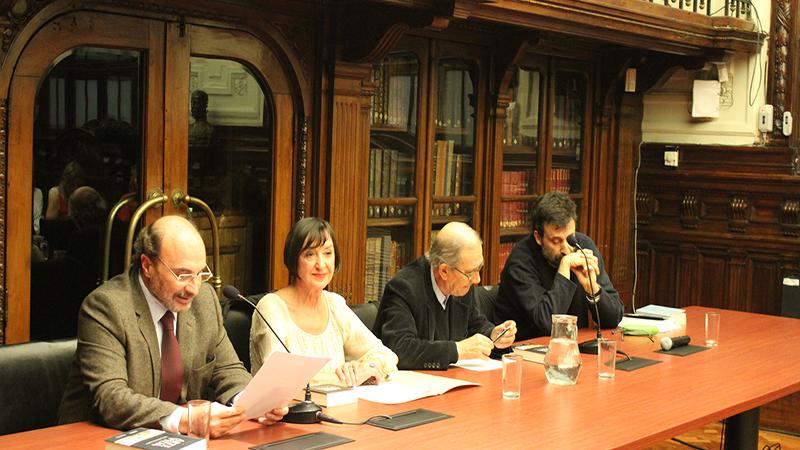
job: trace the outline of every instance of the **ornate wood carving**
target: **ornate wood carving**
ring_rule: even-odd
[[[780,221],[784,235],[789,236],[796,237],[800,236],[800,201],[796,200],[786,200],[781,204]]]
[[[745,233],[750,220],[750,204],[747,198],[743,196],[733,196],[730,200],[728,207],[729,229],[734,232]]]
[[[787,109],[787,87],[791,85],[790,65],[792,38],[790,31],[792,18],[791,0],[774,0],[772,4],[774,12],[773,16],[774,20],[772,34],[772,91],[770,95],[774,109],[774,115],[773,138],[783,140],[782,127],[783,112]]]
[[[681,224],[684,229],[696,229],[700,220],[700,208],[697,196],[693,193],[685,193],[680,203],[680,220]]]
[[[307,147],[308,127],[308,118],[304,117],[301,124],[300,131],[300,141],[298,163],[297,190],[296,220],[299,220],[305,217],[306,211],[306,184],[308,151]]]
[[[792,150],[791,161],[791,169],[792,175],[800,175],[800,148],[796,147],[792,147],[791,152]]]
[[[655,204],[655,199],[650,192],[641,191],[636,193],[636,204],[637,222],[641,225],[647,225],[656,211]]]
[[[17,2],[5,12],[4,17],[0,18],[0,24],[1,36],[0,48],[2,52],[0,55],[0,62],[3,62],[10,47],[19,32],[32,17],[47,4],[53,0],[28,0],[23,2]]]
[[[3,98],[0,102],[0,344],[5,344],[5,336],[7,304],[5,277],[6,245],[5,247],[6,239],[5,233],[6,227],[5,219],[6,215],[6,189],[7,169],[6,165],[7,143],[7,100]]]
[[[527,49],[535,45],[538,40],[538,35],[534,32],[510,32],[508,33],[501,33],[497,40],[492,52],[494,59],[493,67],[495,71],[494,78],[494,85],[490,87],[490,93],[503,93],[505,94],[517,69],[519,63],[526,53]]]
[[[352,62],[375,62],[384,58],[405,33],[413,28],[422,28],[428,26],[437,28],[447,27],[449,21],[442,22],[440,11],[423,11],[406,8],[400,8],[372,3],[362,3],[350,2],[345,5],[342,17],[342,26],[343,56],[344,60]]]
[[[290,23],[280,23],[274,22],[273,25],[278,32],[283,36],[285,42],[291,46],[300,64],[303,75],[306,80],[311,80],[311,69],[309,59],[314,55],[313,43],[309,37],[314,36],[314,31],[310,25],[304,22],[299,21],[295,21]]]

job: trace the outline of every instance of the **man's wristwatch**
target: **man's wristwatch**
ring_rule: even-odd
[[[596,303],[600,300],[601,296],[601,291],[598,291],[598,293],[594,295],[590,294],[587,294],[586,297],[587,301],[589,301],[591,303]]]

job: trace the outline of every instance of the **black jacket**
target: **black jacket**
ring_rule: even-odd
[[[596,321],[594,309],[586,299],[586,293],[573,274],[568,279],[557,273],[557,268],[548,263],[543,254],[541,247],[530,234],[521,240],[514,246],[501,274],[501,280],[495,312],[495,321],[499,322],[511,319],[515,320],[517,325],[516,340],[523,340],[551,334],[551,314],[569,314],[578,316],[578,325],[584,327],[588,325],[588,310]],[[597,305],[600,315],[600,325],[605,328],[616,327],[622,318],[623,304],[606,272],[603,259],[594,242],[587,236],[581,233],[576,233],[576,237],[582,248],[592,251],[599,261],[600,271],[597,281],[601,288],[601,298]]]
[[[449,296],[447,306],[450,334],[447,340],[433,340],[436,328],[435,320],[437,308],[441,311],[441,306],[436,298],[432,285],[430,265],[424,255],[401,269],[385,287],[373,331],[386,345],[399,356],[399,369],[431,369],[446,370],[450,364],[458,360],[456,342],[478,333],[489,336],[494,326],[475,306],[474,286],[462,297]]]

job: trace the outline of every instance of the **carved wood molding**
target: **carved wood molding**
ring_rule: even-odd
[[[791,33],[793,17],[792,0],[774,0],[772,4],[773,14],[773,21],[771,35],[772,44],[771,49],[772,71],[771,77],[772,81],[769,97],[774,108],[774,119],[772,139],[785,140],[782,131],[782,120],[783,114],[787,109],[787,98],[790,93],[790,87],[792,82],[791,71],[791,60],[794,56],[792,43],[795,37]]]
[[[493,48],[492,52],[494,59],[494,85],[490,87],[490,93],[499,94],[506,94],[519,64],[524,57],[528,49],[536,45],[539,39],[538,33],[527,31],[515,31],[500,34]]]
[[[296,221],[304,218],[306,214],[306,207],[307,163],[308,155],[307,151],[308,133],[308,118],[304,117],[301,121],[300,132],[300,142],[298,158],[298,174],[296,184],[297,193],[296,216]]]
[[[36,13],[53,0],[29,0],[24,2],[17,2],[8,8],[0,19],[0,36],[2,36],[0,44],[0,50],[2,50],[2,54],[0,54],[0,64],[4,61],[10,47],[19,32]]]
[[[739,233],[745,233],[750,222],[751,208],[748,198],[743,196],[735,196],[730,199],[728,206],[728,216],[729,222],[728,226],[730,230]]]
[[[395,45],[406,32],[414,28],[420,28],[431,26],[438,28],[447,27],[449,21],[441,21],[441,12],[435,11],[422,11],[413,9],[401,8],[370,3],[361,3],[354,2],[345,4],[342,16],[342,59],[351,62],[373,62],[380,61],[393,49]]]
[[[643,225],[649,224],[651,219],[656,211],[656,200],[650,192],[640,192],[642,191],[636,193],[636,211],[638,224]]]
[[[780,221],[784,235],[794,237],[800,236],[800,200],[786,200],[781,204]]]
[[[696,229],[700,221],[701,213],[701,203],[698,199],[697,195],[693,193],[685,193],[682,198],[680,205],[680,218],[681,226],[685,229]]]
[[[5,344],[5,331],[7,320],[6,273],[5,267],[6,257],[6,222],[5,222],[7,202],[6,191],[7,169],[6,163],[7,149],[7,99],[1,99],[0,102],[0,344]]]

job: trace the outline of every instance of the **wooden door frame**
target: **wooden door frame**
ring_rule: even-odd
[[[46,76],[56,58],[73,48],[85,46],[128,48],[147,52],[147,82],[143,130],[145,142],[143,154],[145,188],[157,185],[170,192],[180,165],[172,165],[163,158],[163,152],[188,142],[188,129],[167,118],[184,111],[188,118],[188,89],[181,93],[176,90],[182,76],[188,77],[188,72],[170,63],[170,54],[190,54],[189,46],[167,46],[168,37],[184,33],[181,25],[158,18],[149,19],[108,12],[71,9],[72,2],[54,2],[31,18],[13,42],[0,69],[0,100],[0,124],[7,133],[7,145],[1,146],[8,156],[7,165],[0,168],[8,183],[0,188],[0,209],[5,211],[7,219],[0,218],[0,260],[5,262],[0,272],[0,317],[7,319],[0,327],[0,343],[27,342],[30,328],[30,244],[31,240],[30,209],[32,200],[33,128],[35,102],[40,81]],[[277,214],[277,207],[294,209],[296,150],[304,106],[308,101],[299,87],[305,81],[297,71],[297,60],[280,52],[279,41],[266,42],[264,32],[257,36],[244,30],[216,27],[206,21],[202,23],[218,36],[222,33],[238,35],[255,46],[257,54],[245,54],[245,48],[226,47],[218,53],[234,59],[249,60],[272,92],[275,108],[271,229],[269,245],[270,286],[282,285],[288,283],[288,274],[282,263],[283,238],[290,228],[295,214]],[[282,167],[279,162],[292,161]],[[206,53],[209,47],[197,52]]]

